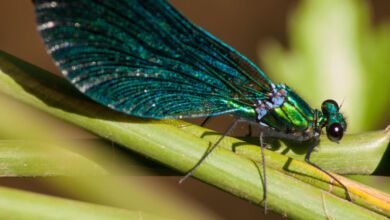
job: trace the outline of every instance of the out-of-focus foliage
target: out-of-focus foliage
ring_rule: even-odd
[[[284,82],[291,86],[313,106],[319,108],[322,101],[329,98],[334,99],[343,105],[341,111],[347,116],[350,132],[373,129],[388,124],[385,120],[389,118],[390,96],[389,88],[390,74],[390,22],[383,22],[374,26],[371,21],[370,7],[366,2],[359,0],[346,0],[342,1],[336,0],[303,0],[291,17],[289,27],[289,41],[290,49],[286,50],[279,42],[273,41],[269,42],[265,48],[262,44],[260,57],[266,69],[276,82]]]

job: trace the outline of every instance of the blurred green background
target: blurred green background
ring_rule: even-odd
[[[239,0],[188,1],[172,0],[173,4],[188,18],[235,48],[256,63],[276,82],[285,82],[302,96],[314,107],[319,107],[323,100],[331,98],[343,103],[342,110],[347,117],[349,125],[349,133],[383,128],[390,123],[390,75],[388,71],[390,67],[390,2],[383,0],[369,1],[347,0],[308,0],[296,1],[276,0],[272,1],[258,0],[237,1]],[[0,1],[1,16],[0,23],[0,49],[59,75],[59,73],[44,49],[43,45],[35,29],[34,17],[32,3],[28,1]],[[134,178],[143,178],[151,182],[157,182],[175,191],[180,195],[205,210],[222,219],[259,219],[264,218],[262,210],[253,205],[229,195],[195,180],[189,180],[183,185],[177,185],[177,177],[148,176]],[[51,118],[46,118],[53,134],[62,138],[90,138],[94,136],[78,128]],[[0,180],[2,184],[41,190],[37,180],[28,179],[18,180],[9,178]],[[212,122],[211,127],[221,131],[231,122],[225,117],[221,117]],[[279,219],[278,215],[267,215],[267,219],[272,217]]]

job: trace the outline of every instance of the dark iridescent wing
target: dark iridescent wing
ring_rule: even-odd
[[[35,0],[38,28],[50,53],[65,76],[82,92],[96,101],[116,110],[135,116],[158,118],[195,117],[206,116],[238,111],[251,107],[256,100],[264,98],[264,93],[271,91],[271,82],[255,65],[233,49],[188,21],[164,0],[45,0]]]

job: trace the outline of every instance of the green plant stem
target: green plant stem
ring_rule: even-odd
[[[316,148],[320,149],[312,155],[317,155],[316,160],[320,154],[322,158],[317,161],[323,161],[326,157],[320,152],[325,150],[325,154],[330,151],[332,156],[338,158],[333,162],[338,163],[332,167],[341,167],[341,165],[348,165],[345,160],[349,161],[352,165],[356,164],[353,170],[357,172],[362,171],[363,173],[368,169],[363,165],[359,165],[358,162],[350,161],[356,158],[362,158],[360,162],[365,163],[369,166],[371,164],[369,158],[374,158],[384,154],[388,146],[390,138],[390,128],[380,131],[357,134],[347,136],[339,145],[326,140],[324,136],[321,139],[321,144]],[[327,191],[331,191],[341,197],[345,195],[344,190],[340,187],[335,187],[330,184],[333,181],[328,176],[312,167],[308,167],[306,163],[301,161],[295,160],[270,151],[265,151],[267,166],[288,174],[302,181],[323,189]],[[370,208],[374,210],[378,209],[390,216],[390,209],[389,205],[390,199],[388,196],[384,196],[381,192],[356,183],[340,176],[337,176],[347,187],[351,193],[356,195],[354,203]],[[230,137],[226,137],[225,142],[220,143],[220,147],[231,150],[252,160],[261,163],[261,153],[259,147],[241,141]],[[180,126],[185,130],[196,136],[200,136],[205,133],[211,133],[210,129],[206,132],[204,128],[193,127],[189,124],[182,123]],[[336,154],[341,149],[336,149],[335,146],[341,148],[350,147],[350,156],[343,158]],[[283,141],[278,144],[279,149],[290,149],[290,147]],[[214,143],[218,137],[211,135],[204,138]],[[304,154],[290,154],[299,159],[303,159]],[[375,165],[378,166],[380,160],[375,159]],[[371,146],[368,148],[364,148],[364,145]],[[347,154],[345,151],[342,155]],[[363,158],[364,154],[367,158]],[[313,178],[306,178],[310,176]],[[372,156],[368,152],[373,154]]]
[[[205,152],[211,143],[205,139],[200,138],[184,130],[172,125],[173,121],[164,121],[140,119],[120,114],[86,99],[68,85],[65,81],[42,70],[3,53],[0,57],[0,90],[16,99],[84,128],[100,136],[107,138],[135,151],[182,172],[187,172],[199,159]],[[385,215],[389,216],[388,211],[390,204],[389,196],[383,193],[375,192],[368,187],[362,187],[374,198],[380,198],[368,206],[352,203],[331,194],[311,184],[310,180],[304,182],[291,175],[296,170],[281,171],[270,166],[267,170],[268,190],[268,204],[271,209],[295,219],[387,219]],[[254,203],[260,203],[263,197],[261,165],[255,162],[221,147],[216,149],[193,175],[197,178]],[[267,152],[267,161],[272,165],[281,157],[288,161],[295,161],[274,152]],[[313,168],[305,163],[296,162],[301,169],[312,172]],[[352,196],[354,200],[359,199],[360,195],[354,191]],[[233,144],[227,138],[223,144]],[[313,179],[310,175],[302,178]]]
[[[57,147],[47,143],[36,141],[14,140],[0,140],[0,176],[49,176],[62,176],[97,175],[103,175],[107,173],[101,166],[90,160],[80,155],[63,148]]]
[[[311,155],[311,160],[323,168],[339,174],[363,174],[368,175],[373,174],[390,176],[390,161],[385,157],[390,150],[389,146],[390,138],[390,126],[385,130],[375,131],[356,134],[348,134],[338,143],[332,142],[324,135],[321,136],[319,144]],[[264,141],[268,144],[268,148],[277,153],[296,159],[303,161],[310,143],[301,143],[271,139]],[[233,145],[224,145],[222,141],[221,146],[257,161],[261,161],[261,155],[259,147],[233,138],[227,137],[225,140]],[[188,123],[180,122],[176,126],[198,137],[202,137],[214,143],[219,138],[218,134],[210,130],[193,125]],[[258,137],[252,138],[242,138],[248,142],[258,144],[259,141]]]
[[[134,211],[82,202],[49,196],[23,191],[8,188],[4,187],[0,187],[0,219],[38,219],[42,220],[46,219],[50,220],[57,219],[88,219],[101,220],[124,219],[128,220],[135,219],[164,219],[141,211]]]

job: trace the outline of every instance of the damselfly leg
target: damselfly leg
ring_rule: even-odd
[[[320,171],[324,173],[334,180],[344,189],[346,194],[346,198],[348,201],[352,201],[348,188],[339,180],[331,174],[325,170],[321,168],[321,167],[310,161],[310,156],[317,144],[318,143],[311,145],[308,151],[305,156],[305,161],[312,166]]]
[[[243,120],[239,119],[233,122],[233,123],[222,135],[207,151],[194,166],[186,175],[182,177],[179,181],[180,184],[184,182],[188,177],[192,176],[192,175],[197,169],[201,164],[211,153],[219,144],[223,139],[225,137],[229,135],[236,127],[238,123],[243,122]]]
[[[203,127],[207,124],[206,123],[210,121],[211,116],[207,116],[209,117],[206,117],[202,123],[201,122],[200,126]]]
[[[187,178],[193,175],[193,174],[198,168],[220,143],[225,137],[230,135],[232,133],[239,123],[243,123],[243,122],[247,123],[248,121],[244,119],[236,119],[232,124],[222,135],[199,160],[189,172],[179,180],[180,184],[184,182]],[[259,142],[260,142],[262,158],[263,166],[263,197],[265,211],[266,213],[267,207],[267,200],[266,173],[265,156],[264,151],[265,145],[263,141],[263,133],[261,130],[259,137]],[[204,120],[207,121],[209,117]],[[249,129],[251,126],[251,124],[249,124]],[[257,123],[256,126],[260,126]]]

